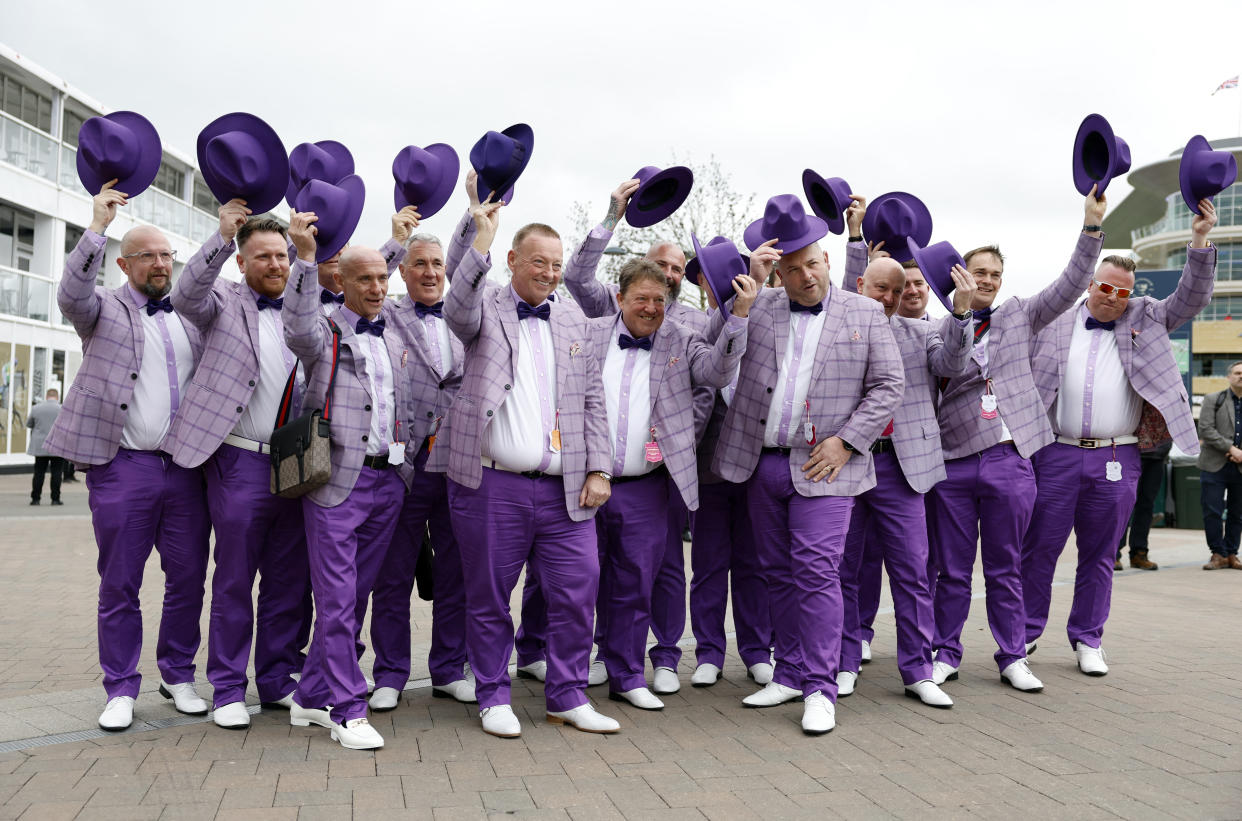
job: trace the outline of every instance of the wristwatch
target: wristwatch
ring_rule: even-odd
[[[846,450],[852,453],[858,453],[859,451],[852,445],[848,442],[842,439],[842,444]]]
[[[969,309],[960,314],[956,313],[951,314],[954,318],[962,321],[966,320],[971,319],[973,315]]]
[[[1102,231],[1102,225],[1084,225],[1082,229],[1083,232],[1098,232]]]
[[[610,483],[614,480],[612,474],[602,470],[596,470],[594,471],[590,471],[587,475],[598,475],[606,481]]]

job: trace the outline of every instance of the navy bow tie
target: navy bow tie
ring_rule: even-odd
[[[377,319],[373,322],[361,316],[356,324],[355,329],[357,334],[369,333],[375,336],[382,336],[384,332],[386,323],[382,317]]]
[[[972,310],[972,314],[975,320],[980,321],[989,320],[992,313],[992,307],[986,307],[988,308]]]
[[[269,308],[279,311],[283,309],[283,297],[277,298],[271,298],[265,295],[259,295],[256,300],[258,310],[263,310]]]
[[[638,348],[644,350],[650,351],[652,347],[652,341],[650,336],[642,337],[636,339],[626,334],[619,334],[619,346],[622,351],[631,348]]]
[[[810,305],[806,305],[790,300],[790,310],[795,313],[802,312],[806,312],[815,315],[820,314],[823,308],[822,303],[817,303]]]
[[[1115,320],[1106,322],[1102,322],[1097,320],[1089,314],[1085,321],[1085,326],[1087,330],[1101,329],[1111,331],[1115,329]]]
[[[533,307],[524,302],[518,302],[517,307],[517,315],[520,320],[527,318],[532,317],[546,321],[550,321],[550,306],[545,302],[537,307]]]
[[[148,316],[152,316],[159,311],[172,312],[174,307],[171,304],[170,298],[166,297],[161,300],[149,299],[145,306]]]
[[[321,304],[325,304],[334,303],[341,306],[344,302],[344,297],[343,292],[339,294],[334,294],[326,289],[321,289]]]
[[[422,318],[428,315],[438,317],[442,317],[444,303],[441,301],[430,306],[417,302],[415,304],[415,310],[417,317]]]

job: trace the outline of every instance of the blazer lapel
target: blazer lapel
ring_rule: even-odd
[[[518,368],[517,360],[521,330],[510,288],[504,287],[496,289],[495,299],[503,331],[510,345],[511,359],[511,373],[516,375]]]
[[[406,302],[396,309],[406,314],[406,318],[415,342],[415,355],[436,375],[437,379],[443,379],[445,375],[441,371],[441,361],[431,355],[432,348],[429,336],[427,323],[417,315],[414,301],[407,296]],[[455,334],[450,334],[451,339],[456,339]],[[454,357],[454,362],[459,361]]]
[[[774,328],[774,360],[771,364],[773,374],[779,372],[786,348],[789,342],[790,315],[789,300],[779,295],[774,301],[775,305],[771,315]]]
[[[570,369],[570,347],[575,340],[571,339],[569,332],[560,321],[559,313],[563,310],[560,301],[551,302],[551,315],[549,323],[553,342],[553,354],[556,365],[557,395],[559,404],[560,397],[564,396],[565,381]]]
[[[1134,355],[1138,341],[1131,322],[1133,318],[1138,316],[1137,312],[1132,314],[1132,309],[1138,311],[1142,310],[1142,305],[1132,303],[1117,321],[1114,331],[1117,348],[1124,372],[1128,377],[1132,376]]]
[[[260,345],[259,330],[259,315],[256,302],[252,295],[248,286],[244,283],[239,283],[237,292],[243,304],[243,316],[254,357],[257,365],[259,358]]]
[[[332,319],[341,331],[341,348],[350,352],[360,384],[373,403],[377,400],[372,394],[371,387],[371,376],[367,368],[366,359],[363,352],[362,343],[354,329],[345,319],[339,307],[333,311]],[[326,365],[331,367],[330,358]]]
[[[139,308],[131,297],[128,284],[123,284],[113,291],[113,295],[127,311],[131,325],[130,329],[134,347],[140,364],[144,345],[145,337]]]
[[[659,395],[663,379],[671,360],[673,340],[675,335],[671,330],[667,330],[662,327],[654,335],[649,367],[649,391],[651,403],[651,411],[654,415],[655,401]]]
[[[829,353],[838,336],[851,330],[845,326],[846,311],[844,300],[834,293],[836,289],[830,288],[820,339],[816,341],[815,356],[812,368],[812,382],[816,380],[823,369],[829,357]]]

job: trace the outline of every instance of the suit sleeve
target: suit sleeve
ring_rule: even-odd
[[[953,378],[963,373],[969,361],[973,345],[972,319],[959,320],[951,315],[940,325],[945,332],[944,338],[939,331],[931,330],[927,336],[927,358],[930,372],[936,377],[943,378]]]
[[[96,279],[104,258],[107,238],[87,229],[73,250],[66,259],[64,272],[57,291],[57,303],[64,317],[70,321],[80,336],[85,336],[93,330],[101,308],[101,297],[96,288]]]
[[[1202,406],[1198,422],[1198,430],[1200,438],[1204,445],[1222,453],[1227,453],[1233,445],[1232,440],[1225,437],[1217,428],[1215,418],[1219,410],[1222,398],[1228,399],[1223,392],[1206,397]],[[1210,407],[1212,412],[1205,413]]]
[[[724,332],[719,334],[714,344],[709,345],[700,335],[691,332],[689,342],[691,375],[695,386],[706,386],[717,389],[727,386],[731,381],[746,347],[747,339],[748,319],[730,314],[724,326]]]
[[[1173,294],[1153,306],[1153,316],[1164,324],[1168,331],[1172,331],[1191,320],[1210,302],[1216,273],[1217,255],[1216,247],[1213,245],[1203,249],[1188,248],[1186,264]]]
[[[603,251],[614,233],[597,224],[583,241],[565,268],[563,277],[565,285],[586,316],[592,318],[615,314],[618,310],[611,290],[597,279],[597,270]]]
[[[318,273],[316,264],[305,262],[299,258],[295,262],[284,292],[284,307],[282,315],[286,343],[291,351],[308,366],[323,357],[325,351],[331,344],[326,323],[320,309]]]
[[[445,262],[446,277],[451,283],[458,267],[472,246],[477,229],[468,209],[458,223],[450,239]]]
[[[863,451],[870,448],[894,413],[904,394],[904,368],[897,343],[886,318],[877,308],[869,329],[869,356],[864,381],[864,397],[844,426],[836,435],[849,444],[857,451]]]
[[[1032,334],[1037,333],[1071,307],[1087,288],[1094,273],[1096,263],[1102,248],[1103,236],[1094,237],[1080,231],[1075,249],[1066,268],[1056,280],[1025,303]]]
[[[407,251],[406,247],[395,239],[389,238],[379,249],[379,253],[384,257],[388,274],[391,276],[397,269],[405,258]]]
[[[463,273],[448,290],[443,311],[443,316],[451,331],[465,344],[470,344],[481,331],[483,298],[487,290],[487,274],[491,266],[490,254],[485,257],[473,248],[469,248],[459,265]]]
[[[225,261],[236,247],[233,241],[226,242],[217,230],[187,263],[174,285],[170,297],[172,303],[177,312],[201,331],[207,330],[223,308],[224,296],[213,287]]]
[[[849,242],[846,246],[846,257],[844,274],[841,286],[844,291],[857,294],[857,279],[862,276],[868,263],[866,245],[862,242]]]

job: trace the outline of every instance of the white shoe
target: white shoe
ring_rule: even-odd
[[[521,736],[521,725],[509,704],[499,704],[492,707],[482,709],[480,713],[483,731],[491,735],[504,738],[516,738]]]
[[[377,712],[383,712],[390,711],[396,708],[400,702],[401,692],[395,688],[389,687],[378,687],[371,696],[368,702],[370,709]]]
[[[804,699],[804,711],[802,719],[802,728],[805,735],[821,735],[832,731],[835,727],[835,705],[821,692],[816,692]]]
[[[381,749],[384,745],[383,737],[370,725],[366,716],[355,719],[349,720],[340,725],[334,724],[331,730],[332,740],[337,741],[346,749],[361,750]]]
[[[158,692],[167,699],[172,699],[176,711],[189,715],[206,715],[208,711],[208,705],[197,693],[193,682],[178,684],[167,684],[161,681]]]
[[[463,664],[463,677],[473,684],[477,681],[469,662],[468,661]]]
[[[746,706],[758,708],[776,706],[799,698],[802,694],[801,690],[788,687],[771,680],[764,688],[744,698],[742,703]]]
[[[250,717],[244,702],[233,702],[212,709],[212,721],[218,726],[225,729],[247,729],[250,724]]]
[[[1076,649],[1077,662],[1080,671],[1087,675],[1094,676],[1105,676],[1109,670],[1106,660],[1106,655],[1102,647],[1093,648],[1082,642],[1077,642]]]
[[[872,656],[871,643],[866,640],[861,640],[861,663],[866,664],[872,662]]]
[[[905,693],[907,697],[914,698],[929,706],[944,709],[953,707],[953,700],[946,694],[931,680],[927,679],[916,682],[905,687]]]
[[[598,713],[591,704],[587,703],[571,710],[558,712],[550,711],[546,713],[546,719],[549,724],[560,725],[568,725],[584,732],[608,734],[618,732],[620,728],[619,723],[613,719]]]
[[[305,708],[293,701],[289,711],[291,725],[303,727],[313,724],[331,730],[334,724],[330,716],[330,708]]]
[[[858,672],[842,671],[837,674],[838,697],[847,697],[854,693],[859,676]]]
[[[591,662],[588,677],[588,686],[595,686],[603,684],[607,682],[609,677],[606,667],[603,661],[598,659]]]
[[[521,678],[535,679],[541,682],[546,681],[547,664],[545,660],[540,660],[527,665],[519,666],[516,668],[517,676]]]
[[[680,682],[676,671],[670,667],[655,667],[653,678],[653,685],[652,690],[657,694],[673,694],[680,690]]]
[[[462,678],[445,685],[434,685],[432,695],[437,698],[450,698],[462,703],[477,703],[475,682]]]
[[[132,723],[135,698],[127,696],[120,696],[109,699],[97,722],[102,729],[115,732],[127,729]]]
[[[934,661],[932,669],[932,677],[931,681],[938,686],[943,684],[947,681],[957,680],[959,676],[957,667],[952,666],[947,663],[939,661]]]
[[[366,685],[367,695],[371,694],[375,688],[375,684],[374,680],[369,677],[364,676],[364,680]]]
[[[1036,651],[1037,647],[1037,641],[1025,642],[1024,651],[1028,656]]]
[[[1016,689],[1025,692],[1037,692],[1043,689],[1043,684],[1031,671],[1027,660],[1023,658],[1010,664],[1000,674],[1002,679]]]
[[[774,667],[771,663],[761,662],[748,667],[748,677],[752,679],[761,686],[765,686],[771,682],[774,672]]]
[[[622,702],[627,702],[640,709],[656,711],[664,708],[665,704],[646,687],[640,687],[628,691],[609,693],[610,700]]]
[[[718,682],[722,676],[721,669],[716,665],[709,663],[705,663],[699,665],[691,676],[691,685],[696,688],[709,687]]]
[[[292,692],[277,700],[268,702],[263,702],[262,707],[281,708],[287,710],[291,709],[293,704],[293,695]]]

